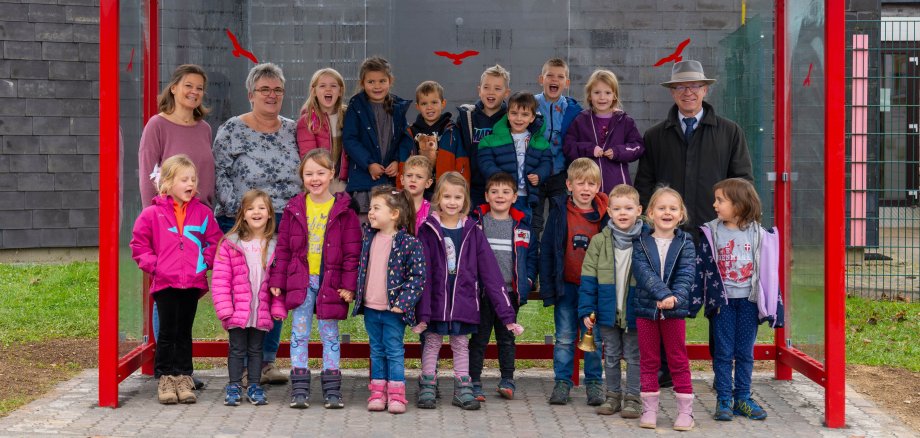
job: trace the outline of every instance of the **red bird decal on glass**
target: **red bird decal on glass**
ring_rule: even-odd
[[[657,67],[669,62],[679,62],[683,60],[681,54],[683,50],[692,40],[688,38],[680,43],[672,54],[659,60],[653,67]]]
[[[433,52],[438,56],[441,56],[452,60],[454,65],[461,65],[463,61],[461,61],[465,58],[477,55],[480,53],[477,51],[472,50],[468,50],[458,54],[456,54],[444,51],[437,51]]]
[[[129,61],[127,65],[127,70],[128,72],[132,71],[133,67],[133,62],[135,51],[134,47],[133,49],[132,47],[130,54]]]
[[[803,82],[803,86],[810,86],[811,82],[811,77],[813,66],[813,64],[809,64],[808,72],[807,73],[806,77]]]
[[[250,52],[241,47],[236,36],[228,29],[225,30],[234,48],[232,52],[233,56],[239,58],[241,55],[251,60],[252,62],[257,64],[258,62],[257,58]]]

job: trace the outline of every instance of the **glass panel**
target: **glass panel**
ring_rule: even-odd
[[[815,359],[823,361],[824,355],[824,161],[824,20],[823,2],[815,0],[788,3],[788,41],[791,58],[792,138],[791,152],[792,156],[792,284],[787,296],[787,309],[791,326],[786,332],[793,347],[803,351]]]

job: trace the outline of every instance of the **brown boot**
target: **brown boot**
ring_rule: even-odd
[[[178,401],[175,380],[172,376],[164,375],[160,377],[157,390],[159,403],[164,404],[176,404]]]
[[[185,375],[175,377],[176,383],[176,392],[178,396],[178,402],[185,404],[197,403],[197,398],[194,392],[194,382],[191,376]]]

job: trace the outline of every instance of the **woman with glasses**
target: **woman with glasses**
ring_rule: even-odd
[[[276,224],[280,223],[281,214],[288,200],[300,192],[301,185],[298,173],[299,155],[296,140],[296,121],[280,116],[285,90],[285,79],[281,68],[271,62],[254,66],[248,73],[246,84],[251,111],[228,119],[218,130],[214,140],[213,151],[216,168],[216,198],[215,217],[222,230],[226,233],[234,224],[243,194],[252,189],[260,189],[270,196],[276,215]],[[274,364],[280,340],[281,322],[276,320],[273,329],[266,335],[263,345],[263,366],[261,383],[287,383],[287,376],[277,369]]]

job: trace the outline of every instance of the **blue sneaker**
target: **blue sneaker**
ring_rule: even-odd
[[[733,412],[732,399],[723,399],[719,398],[717,402],[717,405],[715,413],[713,417],[715,421],[732,421],[734,416]]]
[[[514,398],[515,386],[514,380],[509,378],[501,378],[497,388],[497,392],[504,398],[510,400]]]
[[[751,398],[749,397],[744,400],[736,400],[734,404],[734,414],[744,416],[754,420],[763,420],[767,418],[767,414],[763,408]]]
[[[486,401],[485,395],[484,395],[481,382],[472,382],[472,392],[473,396],[477,401],[482,402]]]
[[[224,405],[229,406],[239,406],[242,397],[241,392],[241,387],[237,384],[231,383],[226,385],[225,389],[226,393],[224,403]]]
[[[251,404],[256,405],[264,405],[268,404],[264,391],[260,385],[256,384],[251,384],[247,391],[247,398]]]

